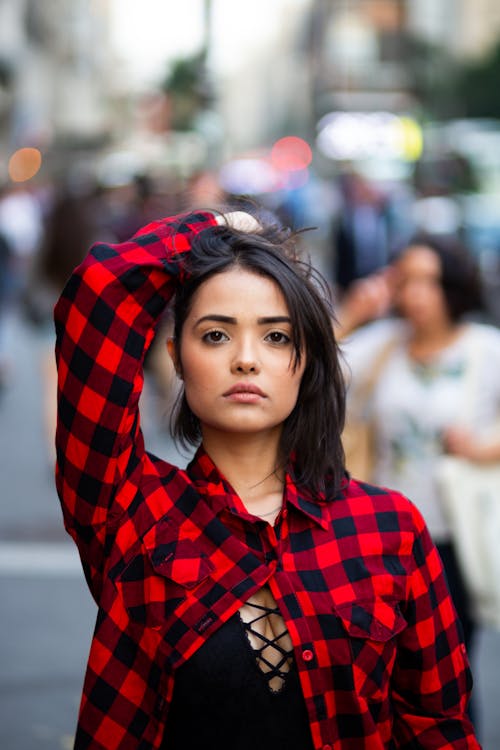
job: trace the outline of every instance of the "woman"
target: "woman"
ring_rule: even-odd
[[[397,492],[359,485],[344,474],[340,436],[343,422],[344,392],[328,306],[294,253],[293,237],[241,213],[201,212],[154,222],[121,245],[97,245],[69,281],[56,307],[59,396],[57,485],[68,530],[78,545],[87,579],[99,609],[86,675],[75,747],[111,750],[158,748],[309,749],[479,748],[465,710],[471,683],[467,659],[438,557],[419,511]],[[174,293],[175,337],[167,344],[184,387],[175,431],[183,441],[202,445],[185,471],[146,453],[139,425],[138,403],[143,381],[141,364],[159,317]]]
[[[494,435],[500,409],[500,382],[497,375],[500,364],[500,332],[494,327],[470,321],[470,313],[479,309],[481,303],[478,271],[469,253],[454,239],[423,234],[415,237],[398,257],[390,271],[362,282],[348,291],[339,314],[344,335],[372,316],[379,315],[392,303],[399,317],[386,318],[362,327],[342,343],[352,380],[348,402],[352,413],[360,406],[355,397],[368,373],[378,372],[367,403],[362,405],[374,428],[376,455],[372,479],[375,483],[396,487],[410,497],[420,509],[443,561],[453,599],[463,626],[467,649],[471,646],[474,624],[462,576],[459,570],[446,516],[441,503],[437,478],[439,459],[443,452],[455,454],[480,463],[500,460],[500,440]]]

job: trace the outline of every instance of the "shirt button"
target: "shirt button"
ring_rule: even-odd
[[[302,657],[304,661],[309,662],[313,660],[314,656],[313,651],[309,649],[305,649],[302,653]]]
[[[323,746],[322,750],[332,750],[332,746],[330,744],[327,744],[323,745]]]

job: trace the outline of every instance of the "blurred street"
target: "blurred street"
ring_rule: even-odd
[[[86,588],[75,551],[64,532],[52,476],[42,420],[43,392],[41,375],[43,358],[52,345],[50,333],[42,335],[14,315],[9,319],[8,332],[11,344],[12,366],[10,381],[0,398],[0,445],[2,488],[2,502],[0,506],[0,595],[2,603],[2,617],[0,621],[1,656],[0,691],[0,749],[5,750],[63,750],[71,747],[85,664],[95,616],[95,607]],[[477,702],[481,724],[481,734],[484,750],[497,750],[500,746],[500,717],[497,710],[500,700],[500,633],[480,632],[474,663]],[[157,425],[145,417],[145,427],[150,447],[176,461],[176,451]],[[146,414],[155,411],[152,399]]]
[[[52,346],[51,335],[41,334],[14,316],[8,320],[8,335],[12,365],[9,384],[0,395],[0,474],[2,483],[0,511],[0,598],[2,602],[2,616],[0,620],[1,659],[0,682],[0,749],[5,750],[59,750],[72,747],[72,735],[75,726],[85,666],[96,610],[83,578],[78,557],[73,545],[63,528],[43,426],[42,361]],[[164,454],[175,460],[176,453],[171,445],[166,445]],[[150,429],[152,444],[163,439],[159,430],[155,433]]]

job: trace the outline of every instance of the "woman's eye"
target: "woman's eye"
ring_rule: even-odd
[[[267,340],[274,344],[288,344],[290,341],[290,337],[286,334],[282,332],[278,331],[273,331],[266,336],[266,340]]]
[[[203,340],[208,343],[213,344],[223,343],[221,342],[228,340],[228,338],[226,334],[219,330],[214,330],[208,332],[203,335]]]

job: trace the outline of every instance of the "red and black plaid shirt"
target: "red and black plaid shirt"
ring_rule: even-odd
[[[471,749],[480,747],[464,714],[471,681],[467,660],[438,555],[417,509],[398,493],[347,480],[334,501],[312,496],[287,477],[279,539],[270,525],[248,514],[237,496],[202,449],[185,472],[145,452],[137,407],[143,383],[142,363],[156,324],[182,275],[182,256],[189,251],[191,236],[216,223],[212,215],[162,220],[145,227],[131,241],[118,245],[97,245],[71,277],[55,309],[59,382],[57,487],[62,503],[66,527],[78,545],[87,581],[99,608],[85,681],[75,748],[98,750],[144,750],[160,747],[177,669],[262,586],[269,585],[291,636],[314,745],[317,750]]]

